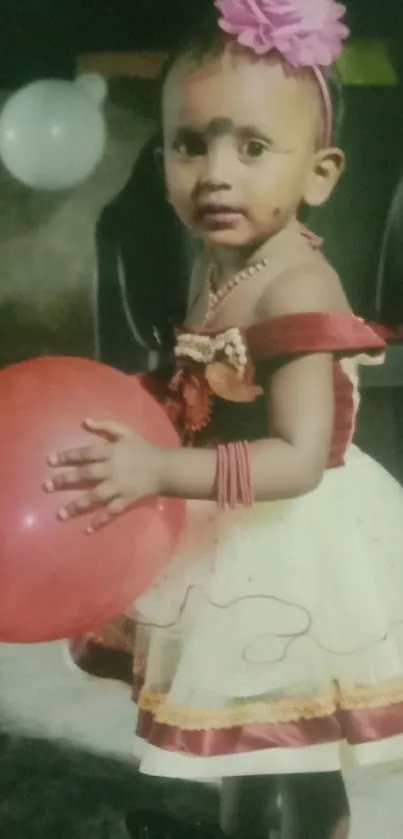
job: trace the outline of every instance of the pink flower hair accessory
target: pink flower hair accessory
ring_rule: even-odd
[[[344,40],[348,37],[349,31],[342,19],[346,11],[345,6],[335,0],[215,0],[215,5],[219,13],[219,26],[225,33],[236,38],[240,44],[252,50],[258,55],[264,55],[276,50],[292,67],[311,67],[317,78],[325,101],[327,119],[327,142],[331,140],[333,116],[330,94],[323,70],[331,66],[341,52]]]
[[[348,29],[342,21],[346,10],[345,6],[335,0],[215,0],[215,4],[220,14],[219,24],[221,29],[228,34],[236,37],[240,44],[250,48],[257,54],[266,54],[273,50],[278,51],[293,67],[312,66],[329,67],[341,52],[343,41],[348,37]]]

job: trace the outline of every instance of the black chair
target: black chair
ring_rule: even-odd
[[[359,445],[384,464],[394,476],[403,482],[403,339],[390,342],[384,365],[380,367],[363,367],[361,376],[363,403],[359,419],[357,438]],[[375,320],[395,330],[403,325],[403,175],[401,174],[394,192],[387,217],[377,270],[374,274],[375,282],[373,305]]]
[[[398,327],[403,325],[403,172],[402,170],[391,204],[386,223],[378,271],[376,295],[376,310],[381,322],[392,327]]]

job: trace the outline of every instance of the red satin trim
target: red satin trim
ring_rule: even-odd
[[[301,720],[294,723],[280,724],[252,725],[220,730],[196,731],[186,731],[173,727],[156,723],[149,712],[140,712],[137,727],[137,735],[155,747],[191,756],[211,757],[281,748],[297,749],[312,746],[346,741],[352,746],[375,742],[403,734],[403,702],[390,707],[356,711],[338,711],[332,716],[310,720]]]
[[[332,717],[316,720],[306,720],[291,724],[273,725],[253,725],[221,730],[197,731],[187,731],[154,722],[151,714],[140,711],[137,728],[138,736],[157,747],[190,755],[210,757],[276,748],[300,748],[319,743],[338,742],[342,736],[339,723]]]
[[[389,706],[366,710],[346,711],[340,711],[340,717],[345,739],[352,745],[359,745],[379,741],[403,734],[403,702]]]
[[[358,318],[350,314],[313,312],[314,313],[296,313],[265,320],[250,327],[246,332],[250,353],[254,361],[272,357],[318,351],[338,353],[380,352],[384,350],[386,345],[383,337],[371,327]]]
[[[333,431],[328,464],[328,468],[335,468],[344,465],[345,455],[353,435],[355,416],[354,395],[353,386],[349,378],[345,373],[339,363],[335,362],[333,367],[334,373],[334,418]]]

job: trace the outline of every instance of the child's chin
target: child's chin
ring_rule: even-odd
[[[252,238],[239,230],[228,228],[226,229],[221,229],[209,230],[208,232],[204,231],[203,238],[206,244],[215,246],[241,248],[247,247],[251,244]]]

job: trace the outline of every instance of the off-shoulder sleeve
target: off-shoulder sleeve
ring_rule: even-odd
[[[351,355],[367,354],[380,355],[385,351],[386,344],[384,339],[374,328],[352,314],[346,313],[313,312],[289,314],[275,318],[267,319],[250,327],[246,332],[246,336],[250,354],[254,361],[280,357],[285,357],[314,352],[329,352],[339,357]]]

